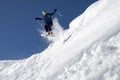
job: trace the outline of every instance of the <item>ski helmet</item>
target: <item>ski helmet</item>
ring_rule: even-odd
[[[46,10],[42,11],[42,15],[45,16],[46,15],[46,11],[44,11]]]

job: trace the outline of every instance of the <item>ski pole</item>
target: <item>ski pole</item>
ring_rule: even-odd
[[[57,11],[57,14],[61,17],[63,16],[60,14],[61,13]]]
[[[43,27],[44,27],[42,23],[38,21],[37,20],[38,24],[42,27],[43,30],[45,29]]]

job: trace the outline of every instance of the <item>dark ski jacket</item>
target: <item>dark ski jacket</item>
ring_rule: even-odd
[[[46,13],[46,15],[44,16],[41,17],[43,18],[36,18],[40,20],[45,20],[43,21],[47,24],[53,24],[52,17],[56,12],[55,10],[54,12],[50,13]]]

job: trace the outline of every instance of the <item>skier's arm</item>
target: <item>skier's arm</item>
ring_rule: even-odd
[[[42,20],[42,18],[40,18],[36,17],[35,20]]]
[[[54,15],[56,13],[57,9],[54,9],[54,12],[50,13],[47,14],[51,16]]]

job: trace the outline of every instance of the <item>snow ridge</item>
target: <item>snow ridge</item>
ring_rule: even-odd
[[[119,80],[120,78],[120,33],[106,41],[101,41],[96,43],[89,49],[82,52],[83,56],[80,60],[81,61],[79,61],[72,65],[65,68],[65,70],[61,75],[60,74],[56,80]]]

